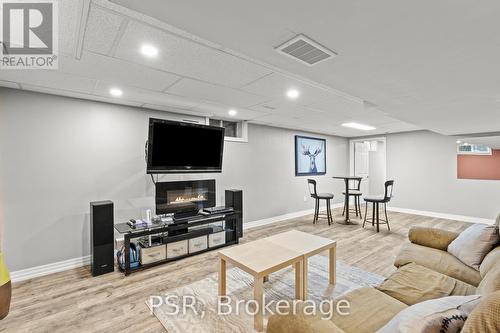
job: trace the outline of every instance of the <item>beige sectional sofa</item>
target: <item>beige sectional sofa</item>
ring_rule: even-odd
[[[376,288],[361,288],[350,292],[334,301],[347,300],[350,304],[350,316],[333,316],[332,320],[324,321],[319,316],[308,316],[299,311],[294,315],[275,315],[270,317],[267,328],[267,333],[325,333],[329,332],[362,333],[376,332],[402,310],[416,303],[447,296],[461,296],[481,294],[487,305],[478,306],[473,321],[468,319],[462,333],[476,333],[482,330],[478,325],[491,325],[500,329],[500,323],[484,321],[500,313],[500,246],[495,247],[484,259],[478,271],[464,264],[446,251],[447,247],[459,234],[433,228],[413,227],[409,233],[410,243],[404,245],[395,261],[398,270]],[[481,316],[487,319],[478,320]]]

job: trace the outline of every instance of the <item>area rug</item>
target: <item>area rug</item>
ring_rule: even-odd
[[[227,333],[231,332],[254,333],[253,324],[253,317],[244,311],[244,306],[240,307],[239,312],[219,316],[217,312],[218,278],[217,274],[213,274],[204,279],[179,288],[169,290],[162,295],[154,295],[146,302],[151,311],[163,325],[168,333]],[[325,299],[331,300],[349,291],[362,287],[379,285],[384,279],[383,277],[337,261],[337,282],[335,286],[329,285],[328,280],[328,258],[324,256],[315,256],[309,259],[309,277],[308,299],[318,303]],[[290,301],[294,299],[295,274],[291,267],[270,275],[268,282],[264,283],[264,292],[267,300],[285,300]],[[227,293],[231,300],[232,307],[235,311],[237,300],[251,300],[253,296],[253,277],[237,268],[232,268],[227,271]],[[187,307],[187,311],[182,311],[182,298],[187,305],[194,304],[192,308]],[[177,313],[175,305],[179,306]],[[266,315],[264,322],[266,325],[267,319]]]

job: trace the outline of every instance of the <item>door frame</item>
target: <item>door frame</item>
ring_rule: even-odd
[[[385,148],[385,155],[386,167],[384,171],[384,177],[386,180],[387,176],[387,141],[385,136],[376,136],[372,137],[367,137],[352,139],[349,140],[349,174],[354,176],[355,166],[354,146],[356,142],[375,141],[380,141],[384,142]]]

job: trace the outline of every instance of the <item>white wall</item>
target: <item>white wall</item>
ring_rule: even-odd
[[[185,119],[197,118],[169,113],[0,88],[0,182],[0,220],[4,220],[3,248],[9,268],[13,271],[87,255],[89,251],[89,201],[110,199],[115,202],[115,223],[139,217],[144,209],[154,207],[154,190],[150,177],[145,174],[144,149],[149,117]],[[306,177],[294,177],[294,135],[307,133],[262,126],[249,125],[249,143],[226,142],[222,174],[164,176],[160,180],[171,180],[213,178],[217,180],[218,202],[223,203],[223,189],[238,188],[244,190],[244,216],[246,222],[313,208],[312,201],[303,199],[307,194]],[[348,144],[346,139],[312,134],[327,139],[328,174],[320,178],[320,190],[336,192],[336,203],[341,201],[342,182],[332,180],[330,175],[347,173]]]
[[[442,135],[427,131],[419,131],[387,135],[387,178],[395,180],[394,192],[395,196],[390,205],[395,207],[491,219],[495,218],[500,211],[500,181],[486,180],[471,180],[457,179],[457,169],[456,138]]]

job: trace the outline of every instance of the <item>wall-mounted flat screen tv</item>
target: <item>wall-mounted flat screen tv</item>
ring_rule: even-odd
[[[160,173],[197,173],[222,172],[222,167],[224,140],[224,128],[190,123],[165,120],[150,118],[147,154],[147,174]]]

